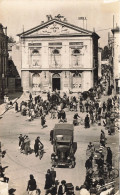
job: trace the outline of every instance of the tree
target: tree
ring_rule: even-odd
[[[9,36],[8,41],[8,43],[15,43],[16,42],[12,36]]]
[[[112,54],[112,52],[111,48],[107,48],[109,47],[107,46],[106,45],[102,51],[102,60],[109,59],[109,58]]]

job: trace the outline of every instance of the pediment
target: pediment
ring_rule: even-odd
[[[33,36],[31,37],[38,36],[50,36],[54,35],[52,36],[59,35],[71,35],[78,34],[82,35],[82,34],[86,35],[90,35],[92,32],[78,27],[70,24],[55,20],[51,20],[53,21],[50,21],[38,26],[39,27],[36,27],[25,32],[18,35],[21,36],[21,35],[27,37]]]
[[[45,27],[30,34],[27,36],[31,35],[29,36],[33,35],[31,36],[42,35],[56,35],[71,34],[77,34],[75,33],[79,34],[83,33],[76,30],[74,30],[63,25],[58,24],[54,22],[53,24],[48,25]]]

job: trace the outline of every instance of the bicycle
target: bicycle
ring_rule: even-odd
[[[119,177],[119,170],[116,168],[112,166],[113,167],[109,166],[111,167],[108,167],[108,175],[109,179],[112,179],[113,180]]]
[[[97,177],[98,175],[102,175],[103,179],[105,179],[106,181],[106,179],[114,181],[112,180],[114,180],[119,177],[119,170],[116,168],[112,166],[113,167],[109,167],[108,165],[105,166],[104,164],[104,167],[100,169],[97,169],[97,170],[93,172],[93,177]]]
[[[44,152],[44,148],[40,148],[38,151],[38,155],[40,160],[42,159]]]

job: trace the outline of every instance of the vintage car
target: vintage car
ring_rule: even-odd
[[[67,124],[56,124],[52,132],[53,141],[52,139],[53,147],[53,149],[54,153],[52,153],[51,158],[52,162],[52,166],[55,167],[63,166],[71,168],[74,168],[75,166],[75,157],[74,155],[77,149],[77,143],[72,141],[75,139],[74,138],[74,128],[73,124],[69,124],[65,123]]]

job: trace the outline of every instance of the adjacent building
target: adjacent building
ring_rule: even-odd
[[[7,72],[8,66],[7,68],[8,62],[8,41],[7,30],[6,32],[7,28],[4,28],[2,24],[0,24],[0,97],[3,97],[7,90],[7,84],[8,86],[7,77]]]
[[[114,84],[115,92],[118,93],[120,92],[120,27],[117,27],[113,29],[112,30],[114,43],[113,41],[113,72]]]
[[[50,19],[46,22],[42,22],[40,25],[19,34],[21,46],[21,76],[23,91],[35,91],[54,90],[56,89],[65,91],[70,90],[74,92],[80,91],[80,92],[88,90],[94,86],[97,81],[98,77],[98,41],[99,37],[96,33],[79,27],[69,23],[65,21],[61,21],[61,19],[57,17],[53,19]]]

